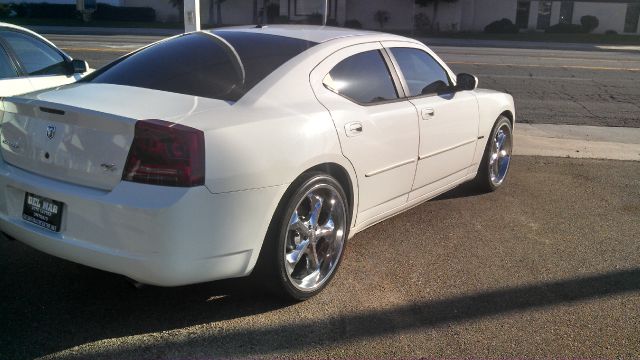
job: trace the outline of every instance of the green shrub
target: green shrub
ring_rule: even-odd
[[[604,33],[607,35],[617,35],[618,33],[617,31],[613,30],[608,30]]]
[[[0,4],[0,18],[5,18],[9,16],[11,12],[11,9],[9,4]]]
[[[11,10],[15,11],[17,17],[42,18],[71,19],[77,18],[78,14],[75,5],[69,4],[59,4],[37,3],[22,3],[18,4],[11,4],[10,6]]]
[[[520,29],[510,20],[504,17],[503,19],[493,22],[487,25],[484,30],[487,33],[518,33]]]
[[[544,31],[547,33],[585,33],[585,29],[582,25],[574,24],[566,24],[560,23],[549,27]]]
[[[583,27],[585,32],[589,33],[596,29],[599,25],[599,21],[597,17],[589,15],[586,15],[581,17],[580,21],[582,26]]]

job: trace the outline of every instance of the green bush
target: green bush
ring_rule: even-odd
[[[98,3],[97,8],[92,17],[96,20],[125,21],[129,21],[152,22],[156,20],[156,14],[154,9],[150,7],[126,7],[114,6],[106,4]]]
[[[586,16],[582,16],[580,21],[582,26],[583,27],[585,32],[589,33],[596,29],[599,25],[599,21],[597,17],[589,15],[584,15]]]
[[[618,33],[617,31],[613,30],[608,30],[604,33],[607,35],[617,35]]]
[[[498,34],[500,33],[504,34],[509,33],[518,33],[520,29],[517,25],[513,24],[513,22],[507,18],[503,18],[503,19],[493,22],[487,25],[484,30],[487,33],[494,33]]]
[[[560,23],[549,27],[544,31],[547,33],[585,33],[585,29],[582,25],[574,24],[566,24]]]
[[[71,19],[77,18],[78,14],[75,5],[65,4],[32,3],[22,3],[18,4],[11,4],[10,9],[14,11],[17,17],[42,18]]]
[[[9,16],[11,12],[11,9],[9,4],[0,4],[0,18],[5,18]]]

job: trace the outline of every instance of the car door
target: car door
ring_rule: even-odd
[[[66,84],[76,81],[78,77],[73,74],[70,68],[69,60],[59,51],[48,44],[35,37],[25,33],[13,30],[6,30],[4,29],[0,31],[0,36],[8,48],[8,52],[12,54],[18,61],[19,69],[24,77],[30,82],[33,90],[38,90]]]
[[[22,93],[28,92],[32,90],[32,86],[28,79],[19,76],[17,65],[14,60],[10,57],[2,43],[0,40],[0,98]],[[2,109],[2,102],[0,102],[0,112]]]
[[[473,91],[455,91],[451,78],[452,74],[435,54],[417,44],[406,42],[385,42],[384,44],[398,72],[409,101],[415,106],[419,115],[420,141],[418,161],[415,180],[409,200],[428,195],[462,180],[470,173],[478,138],[479,115],[477,99]]]
[[[310,79],[318,100],[329,110],[336,127],[343,153],[354,166],[358,178],[359,198],[359,207],[356,221],[357,225],[383,217],[384,213],[406,203],[408,195],[411,189],[416,165],[419,140],[417,112],[412,104],[403,99],[402,89],[397,87],[398,81],[397,75],[389,68],[389,60],[380,43],[377,42],[352,46],[338,51],[326,59],[315,68]]]

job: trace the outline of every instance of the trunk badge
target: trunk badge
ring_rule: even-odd
[[[103,170],[103,171],[107,172],[108,171],[112,172],[116,170],[117,170],[117,166],[114,164],[110,164],[104,163],[100,165]]]
[[[51,140],[55,137],[56,127],[53,125],[48,125],[47,128],[46,134],[47,138]]]

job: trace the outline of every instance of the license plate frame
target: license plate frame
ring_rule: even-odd
[[[44,197],[33,193],[25,192],[24,202],[23,206],[22,219],[25,221],[43,228],[49,231],[57,233],[60,231],[62,220],[62,216],[64,205],[62,202]]]

